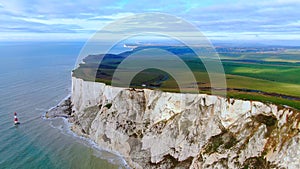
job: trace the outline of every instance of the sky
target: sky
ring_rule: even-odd
[[[113,22],[120,19],[137,14],[148,12],[158,12],[176,16],[198,27],[201,32],[210,39],[215,40],[300,40],[300,0],[195,0],[168,0],[160,1],[138,0],[120,0],[116,1],[98,0],[49,0],[45,1],[37,0],[0,0],[0,41],[23,40],[85,40],[91,37],[96,31]]]

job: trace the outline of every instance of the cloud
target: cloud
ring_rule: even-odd
[[[276,38],[285,37],[292,37],[288,35],[300,33],[299,17],[300,15],[300,1],[296,0],[255,0],[250,3],[245,0],[214,0],[216,1],[206,0],[202,1],[196,0],[185,1],[185,0],[150,1],[142,0],[121,0],[117,1],[97,0],[92,0],[88,1],[84,0],[64,0],[66,1],[56,0],[42,1],[36,0],[20,1],[18,0],[0,1],[0,19],[1,23],[0,30],[0,35],[10,32],[12,36],[18,33],[31,35],[43,33],[61,33],[63,38],[66,33],[80,34],[80,38],[84,36],[89,37],[93,33],[108,24],[123,17],[129,16],[136,13],[151,12],[161,12],[166,13],[180,17],[196,25],[201,31],[205,32],[214,33],[209,37],[216,37],[239,36],[243,37],[248,32],[264,36],[270,38],[272,34],[277,35]],[[158,28],[164,26],[163,23],[152,26]],[[142,27],[138,21],[136,27]],[[172,24],[175,28],[177,24]],[[181,28],[180,31],[185,31]]]
[[[238,3],[230,5],[218,5],[212,6],[205,8],[196,8],[190,11],[185,17],[189,18],[203,31],[213,31],[223,33],[233,32],[241,34],[245,32],[254,32],[257,34],[277,34],[280,32],[282,36],[293,34],[296,32],[300,33],[300,28],[297,23],[298,23],[300,14],[300,3],[284,3],[281,1],[276,2],[266,1],[261,2],[251,3]]]

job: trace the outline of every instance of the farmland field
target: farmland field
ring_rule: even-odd
[[[292,47],[217,47],[216,50],[220,57],[226,75],[227,91],[227,97],[250,100],[255,100],[265,102],[270,102],[278,105],[289,106],[300,110],[300,48]],[[80,67],[73,71],[73,76],[81,78],[85,80],[92,81],[103,82],[107,84],[111,84],[112,76],[118,65],[128,56],[139,50],[147,48],[147,46],[142,46],[131,51],[122,53],[117,55],[110,54],[94,55],[90,55],[84,59],[84,64],[81,64]],[[156,46],[156,48],[160,48],[173,53],[180,57],[192,71],[197,81],[200,92],[210,94],[212,89],[209,78],[204,65],[201,60],[197,57],[193,51],[186,47],[170,46]],[[149,88],[172,92],[179,92],[178,85],[173,77],[163,71],[156,69],[146,69],[135,76],[131,83],[131,87],[138,88]],[[101,64],[98,63],[100,58],[103,58]],[[185,76],[185,72],[182,72],[182,76]]]

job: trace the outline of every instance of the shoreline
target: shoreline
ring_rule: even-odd
[[[42,119],[52,121],[56,119],[62,119],[64,124],[65,126],[66,124],[66,131],[61,131],[71,135],[77,139],[78,139],[85,142],[81,144],[86,144],[86,146],[88,146],[97,151],[110,153],[116,156],[118,158],[116,159],[111,159],[104,157],[97,157],[107,161],[112,164],[117,165],[116,161],[114,160],[120,161],[122,166],[126,169],[132,169],[128,164],[124,158],[119,152],[104,148],[105,147],[100,147],[97,143],[90,138],[74,131],[71,126],[74,126],[74,121],[69,120],[73,120],[71,116],[67,114],[70,112],[66,112],[66,108],[70,108],[66,105],[69,104],[71,100],[71,94],[68,94],[67,96],[60,101],[57,105],[52,107],[42,115]],[[51,127],[56,128],[55,126],[51,125]]]

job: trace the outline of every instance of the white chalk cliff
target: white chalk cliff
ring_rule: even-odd
[[[193,169],[210,168],[281,168],[300,169],[300,113],[294,110],[270,104],[266,104],[259,102],[238,100],[203,94],[189,94],[171,93],[145,89],[128,89],[109,86],[102,83],[89,82],[73,77],[72,82],[72,93],[71,97],[72,111],[70,120],[73,124],[72,128],[74,132],[92,139],[100,146],[120,153],[131,167],[139,169],[156,168],[189,168]]]

